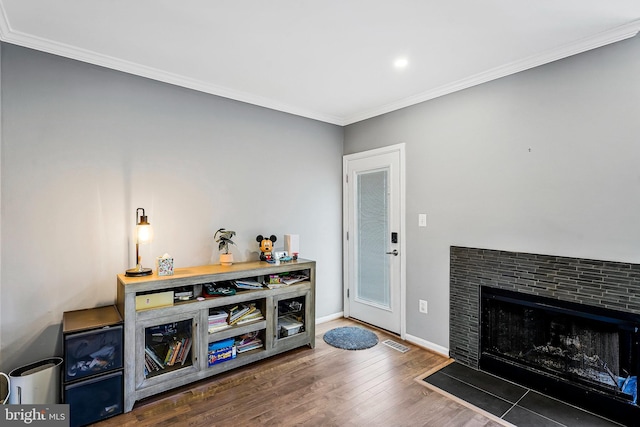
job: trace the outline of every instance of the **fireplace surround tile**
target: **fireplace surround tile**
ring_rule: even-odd
[[[640,314],[640,291],[640,265],[627,263],[485,249],[451,246],[450,254],[450,356],[460,363],[477,369],[479,362],[479,321],[480,287],[487,286],[542,296],[594,306],[626,311]]]
[[[506,290],[594,307],[610,309],[628,313],[640,314],[640,265],[627,263],[485,249],[451,246],[450,254],[450,356],[460,364],[478,370],[480,361],[480,295],[482,287]],[[524,411],[532,409],[523,407],[513,412],[512,417],[532,416]],[[632,411],[619,416],[627,420],[638,407],[633,407]],[[523,403],[536,400],[532,394]],[[539,414],[544,412],[533,411]]]

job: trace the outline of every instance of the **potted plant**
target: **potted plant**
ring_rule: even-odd
[[[231,240],[233,236],[235,236],[235,231],[227,230],[225,228],[221,228],[214,233],[214,238],[218,245],[219,251],[223,253],[220,254],[220,261],[221,265],[232,265],[233,261],[233,254],[229,250],[229,245],[234,245],[235,243]]]

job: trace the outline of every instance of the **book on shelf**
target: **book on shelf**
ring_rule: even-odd
[[[242,310],[242,313],[229,322],[230,325],[234,325],[238,322],[243,319],[257,310],[255,304],[251,304],[247,306],[246,305],[246,310]]]
[[[147,375],[152,372],[159,371],[160,369],[164,369],[164,366],[160,365],[157,364],[149,355],[150,354],[145,353],[145,356],[144,363],[146,374],[144,375]]]
[[[184,365],[189,355],[192,345],[192,339],[188,338],[187,339],[187,343],[186,343],[184,351],[183,356],[180,361],[181,365]]]
[[[173,347],[172,345],[168,345],[168,346],[163,363],[164,366],[169,366],[170,361],[172,356],[173,351]]]
[[[262,313],[259,309],[257,309],[252,312],[247,314],[236,321],[236,325],[240,325],[264,319],[264,317]]]
[[[227,321],[228,315],[228,313],[224,312],[224,317],[214,318],[215,319],[209,318],[208,323],[208,332],[210,333],[215,332],[215,331],[224,329],[229,326]]]
[[[281,283],[284,283],[285,285],[289,285],[303,281],[308,280],[309,280],[309,276],[302,274],[284,274],[286,275],[281,275],[280,279]]]
[[[216,319],[209,319],[208,322],[208,327],[209,329],[216,328],[220,326],[228,325],[227,318],[228,315],[225,312],[225,317],[220,318]]]
[[[178,342],[177,355],[174,361],[174,365],[180,363],[180,364],[184,364],[183,362],[186,358],[188,354],[187,347],[191,342],[192,341],[190,337],[185,337],[180,341]]]
[[[164,366],[162,362],[155,352],[150,348],[147,345],[145,348],[145,356],[150,358],[152,360],[153,364],[158,366],[160,370],[160,368],[164,369]]]
[[[258,331],[253,331],[236,338],[235,341],[235,345],[238,353],[242,353],[248,351],[262,347],[263,344],[261,339],[259,338]]]
[[[159,370],[159,368],[156,369],[149,357],[148,355],[145,355],[145,367],[148,372]]]
[[[170,361],[168,364],[169,366],[173,366],[175,362],[178,355],[181,344],[181,341],[177,341],[175,342],[174,342],[171,348],[172,348],[172,352]]]
[[[209,334],[215,333],[231,327],[232,326],[225,322],[224,323],[224,324],[217,325],[212,327],[213,326],[209,326],[208,331]]]
[[[243,313],[230,322],[229,323],[230,325],[234,325],[237,323],[246,316],[254,312],[256,308],[255,306],[251,306],[248,310]]]
[[[247,313],[251,309],[251,305],[241,304],[240,306],[236,306],[231,309],[229,313],[229,319],[228,324],[232,324],[243,315]]]
[[[239,353],[242,353],[262,347],[262,341],[256,341],[256,342],[249,344],[241,346],[238,346],[236,350],[238,354]]]
[[[252,318],[248,318],[244,319],[244,318],[235,323],[239,326],[243,325],[257,321],[262,320],[264,320],[264,316],[263,315],[259,315],[259,316]]]
[[[236,287],[240,289],[250,289],[248,290],[257,289],[263,289],[264,287],[262,283],[255,279],[236,279],[235,282]]]
[[[213,320],[222,319],[226,319],[228,316],[228,312],[223,309],[210,309],[209,313],[208,318],[209,321]]]
[[[174,364],[176,363],[180,363],[181,362],[183,357],[184,357],[184,353],[186,344],[187,344],[188,338],[183,338],[180,344],[179,345],[178,353],[175,361]]]

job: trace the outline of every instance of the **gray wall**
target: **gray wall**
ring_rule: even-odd
[[[402,142],[406,142],[407,212],[407,333],[439,346],[449,347],[449,247],[453,245],[636,263],[640,262],[640,36],[631,39],[346,127],[345,132],[345,154],[352,153]],[[418,309],[418,299],[429,301],[429,314],[421,314]],[[428,227],[418,228],[417,213],[426,213]]]
[[[343,128],[261,108],[10,45],[3,44],[1,64],[2,111],[1,182],[2,227],[0,299],[0,369],[5,372],[29,362],[61,353],[60,337],[62,312],[114,303],[117,274],[133,266],[135,250],[132,241],[135,208],[144,207],[155,232],[155,241],[140,248],[144,266],[152,267],[154,258],[166,252],[175,257],[176,268],[217,262],[218,252],[213,240],[213,232],[223,226],[239,233],[232,251],[237,261],[258,259],[257,234],[275,234],[282,240],[275,247],[282,246],[284,233],[300,234],[301,256],[317,260],[317,316],[329,316],[342,311],[342,268],[340,251],[327,250],[327,243],[341,240],[341,173]]]

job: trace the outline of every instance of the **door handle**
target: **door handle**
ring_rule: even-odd
[[[395,248],[394,250],[390,252],[386,252],[386,254],[395,255],[393,256],[398,256],[398,252]]]

